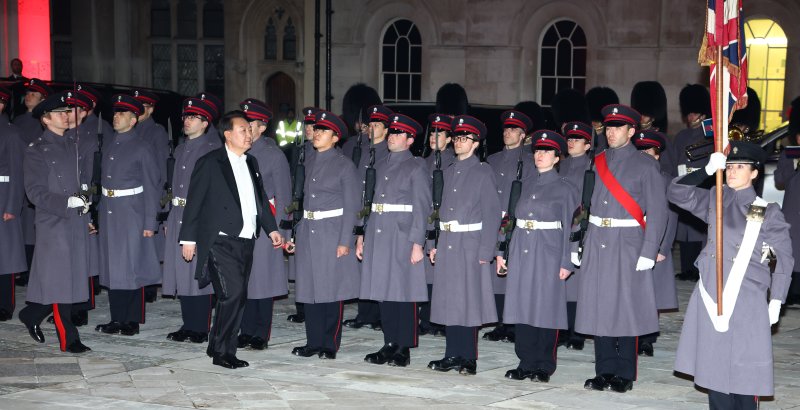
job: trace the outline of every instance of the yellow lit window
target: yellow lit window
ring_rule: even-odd
[[[752,88],[757,92],[762,104],[761,125],[762,129],[768,130],[780,125],[783,121],[782,117],[787,53],[787,38],[782,28],[774,21],[767,19],[753,19],[745,22],[744,27],[747,48],[748,62],[748,86]]]

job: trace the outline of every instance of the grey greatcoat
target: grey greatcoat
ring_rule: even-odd
[[[781,208],[786,220],[790,225],[790,235],[792,239],[792,245],[793,255],[797,256],[793,270],[795,272],[800,272],[800,166],[800,160],[796,159],[788,158],[785,152],[780,156],[774,176],[776,187],[786,190]]]
[[[159,283],[161,279],[161,272],[157,257],[155,238],[142,236],[144,230],[158,230],[157,215],[160,205],[159,171],[151,145],[141,138],[135,128],[125,133],[115,134],[110,143],[104,146],[103,150],[101,183],[103,188],[118,190],[142,187],[144,192],[135,195],[125,196],[102,196],[98,209],[100,229],[99,236],[101,260],[100,267],[100,284],[110,289],[137,289],[145,286]]]
[[[9,123],[6,115],[0,114],[0,179],[0,221],[0,275],[13,274],[28,270],[25,252],[21,218],[25,193],[23,174],[23,164],[24,146],[17,127]],[[6,213],[11,214],[14,218],[3,222],[2,215]]]
[[[522,159],[523,162],[522,175],[523,180],[536,173],[536,170],[532,155],[531,146],[523,146],[521,143],[519,147],[512,149],[505,149],[491,155],[487,158],[487,162],[491,165],[495,175],[495,179],[497,186],[497,191],[502,211],[508,208],[511,186],[516,177],[518,160]],[[497,294],[506,294],[506,277],[495,274],[492,277],[493,293]],[[502,213],[499,217],[503,217]]]
[[[288,284],[287,269],[282,248],[275,249],[270,238],[266,235],[262,235],[255,241],[252,266],[248,284],[247,299],[264,299],[288,294]],[[289,165],[285,155],[277,146],[274,140],[266,136],[262,137],[254,142],[248,154],[253,156],[258,162],[262,178],[263,188],[267,198],[274,203],[276,219],[279,219],[285,208],[291,201],[291,182]],[[288,238],[291,233],[282,230],[281,234]]]
[[[773,359],[767,297],[784,301],[790,284],[793,261],[789,228],[777,204],[771,203],[767,207],[754,250],[751,255],[729,324],[728,332],[717,332],[713,326],[698,290],[699,281],[690,298],[676,354],[675,370],[693,376],[697,385],[723,393],[763,396],[773,396]],[[669,190],[669,200],[709,223],[709,240],[696,262],[704,286],[711,298],[716,299],[716,267],[714,235],[716,222],[716,200],[714,192],[686,185],[681,185],[673,181]],[[725,186],[723,193],[724,235],[723,254],[723,286],[727,286],[728,275],[743,238],[748,210],[756,197],[753,187],[735,191]],[[762,262],[763,245],[771,247],[777,257],[777,264],[771,276],[767,260]]]
[[[675,272],[672,251],[672,246],[675,237],[678,220],[677,207],[668,203],[667,206],[667,223],[658,253],[666,257],[665,261],[657,262],[653,270],[653,278],[655,289],[656,307],[660,310],[669,310],[678,309],[678,300],[675,279]],[[672,179],[671,175],[661,170],[662,178],[667,189]]]
[[[590,223],[587,231],[581,267],[575,328],[576,332],[590,335],[615,337],[644,335],[658,331],[659,327],[652,270],[635,271],[639,256],[655,261],[666,226],[666,192],[658,164],[651,156],[638,151],[630,142],[622,147],[605,151],[609,170],[625,190],[641,208],[646,217],[646,230],[638,226],[628,227],[599,227]],[[591,202],[591,214],[601,218],[632,219],[632,217],[612,195],[597,174]]]
[[[343,209],[343,215],[329,218],[312,220],[304,217],[297,226],[297,238],[295,259],[296,267],[296,301],[303,303],[324,303],[352,299],[358,297],[360,276],[354,250],[355,239],[353,229],[361,206],[359,177],[355,167],[350,159],[345,157],[337,149],[330,149],[324,152],[318,152],[306,164],[304,207],[306,211],[316,212]],[[351,249],[349,255],[336,258],[337,246],[346,246]]]
[[[440,214],[442,222],[456,221],[460,224],[483,224],[480,230],[468,232],[453,232],[441,231],[437,250],[431,304],[431,321],[442,325],[474,327],[498,321],[491,279],[494,274],[494,266],[488,263],[480,265],[479,261],[493,261],[495,253],[495,247],[499,229],[501,208],[498,196],[489,194],[497,191],[493,170],[489,164],[480,162],[476,155],[454,163],[444,171],[444,190]]]
[[[182,258],[182,249],[178,239],[185,206],[173,206],[166,222],[165,251],[162,287],[162,294],[176,296],[196,296],[213,294],[213,287],[209,286],[199,289],[195,275],[197,258],[193,258],[189,263]],[[187,139],[176,147],[174,153],[175,161],[172,184],[174,198],[187,199],[192,172],[198,159],[213,150],[221,148],[222,144],[217,134],[207,133],[193,139]]]
[[[528,177],[524,180],[520,198],[516,205],[515,212],[516,218],[546,222],[560,221],[562,228],[541,230],[516,227],[513,232],[509,254],[506,291],[503,321],[508,324],[524,324],[541,328],[560,329],[568,329],[567,315],[566,282],[559,278],[560,268],[572,270],[569,241],[573,212],[579,204],[577,188],[569,181],[562,177],[554,169],[544,173]]]
[[[686,128],[675,134],[674,143],[668,146],[669,158],[672,162],[670,169],[670,173],[673,177],[679,175],[678,170],[678,166],[685,166],[689,172],[693,169],[702,168],[708,163],[708,157],[690,162],[685,152],[687,147],[700,142],[707,141],[703,133],[702,126],[697,128]],[[679,218],[677,227],[675,240],[683,242],[705,242],[706,238],[706,225],[695,216],[679,208],[678,213]]]
[[[167,176],[167,158],[168,160],[171,141],[167,132],[162,125],[156,123],[151,117],[137,124],[136,128],[139,135],[151,144],[158,165],[160,174],[158,187],[162,189],[162,197],[166,194],[163,189]],[[165,237],[159,228],[154,236],[159,260],[163,262],[165,246]]]
[[[568,157],[560,162],[559,173],[574,185],[579,191],[579,207],[582,198],[583,182],[585,174],[591,163],[589,155],[584,155],[577,157]],[[574,271],[568,278],[566,282],[567,302],[577,302],[580,277],[580,267],[574,267]]]
[[[311,140],[306,139],[302,145],[302,148],[304,152],[304,163],[310,163],[312,156],[316,154],[317,151],[313,148],[313,144]],[[288,258],[288,279],[294,281],[296,277],[297,264],[294,255],[290,255]],[[290,214],[286,214],[284,209],[275,208],[277,212],[276,217],[276,221],[280,222],[282,219],[291,221],[294,215]],[[290,173],[294,179],[295,165],[299,154],[299,148],[294,146],[292,154],[293,162],[290,166]],[[292,185],[294,182],[293,178],[292,180]],[[293,189],[293,184],[290,188]],[[286,236],[288,241],[289,236]]]
[[[24,145],[28,145],[32,142],[36,141],[41,136],[43,131],[41,123],[38,119],[34,118],[31,112],[26,112],[14,118],[13,124],[18,127]],[[21,219],[23,230],[24,239],[26,245],[33,245],[35,242],[35,231],[34,226],[35,212],[32,205],[26,195],[24,207],[22,211]]]
[[[448,168],[452,163],[456,161],[456,157],[452,147],[448,147],[441,151],[441,169],[444,170]],[[434,266],[430,263],[430,259],[426,257],[423,262],[425,267],[426,279],[426,284],[433,284]],[[435,164],[435,153],[431,153],[428,157],[425,158],[431,180],[432,182],[433,172],[436,169]],[[434,241],[431,240],[426,242],[426,252],[434,246]],[[429,225],[428,230],[434,229],[432,225]]]
[[[88,228],[85,217],[77,215],[79,210],[67,208],[68,198],[79,192],[81,176],[75,166],[78,154],[75,140],[70,136],[62,137],[47,130],[34,142],[27,147],[23,163],[25,187],[27,196],[36,208],[35,225],[38,233],[26,296],[27,301],[43,304],[64,303],[81,303],[89,299],[87,250]]]
[[[97,134],[96,121],[94,129],[90,129],[84,122],[75,129],[68,130],[67,133],[72,133],[76,134],[77,142],[79,153],[79,162],[81,169],[81,189],[85,191],[91,188],[94,158],[94,154],[98,149],[99,138]],[[89,276],[98,276],[100,269],[100,254],[98,236],[97,234],[90,234],[87,245],[89,265]],[[91,214],[86,214],[84,217],[87,223],[91,223]],[[104,142],[109,142],[113,135],[104,135]]]
[[[410,260],[412,244],[425,245],[427,219],[431,212],[431,180],[424,160],[413,156],[409,150],[396,153],[389,153],[387,158],[376,164],[376,184],[374,204],[411,205],[411,212],[388,212],[372,211],[367,223],[364,241],[364,253],[362,266],[360,298],[369,300],[403,302],[420,302],[428,300],[424,263],[411,264]]]

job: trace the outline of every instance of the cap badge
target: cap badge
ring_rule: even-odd
[[[441,120],[440,116],[436,116],[435,120],[436,122],[440,122]]]
[[[187,104],[190,108],[193,104],[193,103],[190,99]]]
[[[249,107],[246,103],[243,107],[246,112],[249,108]]]
[[[72,94],[71,92],[67,92],[67,98],[72,98]]]
[[[121,94],[117,99],[118,99],[118,102],[121,102],[122,98]]]
[[[616,108],[613,108],[612,113],[614,114],[618,114],[618,108],[614,107]]]
[[[399,116],[395,116],[394,119],[395,122],[399,121]]]
[[[322,113],[321,115],[321,119],[323,119],[323,121],[326,117],[326,113]]]
[[[206,95],[203,93],[201,93],[200,98],[200,99],[204,99],[202,100],[206,99]]]
[[[464,119],[462,118],[460,119],[459,120],[459,125],[462,125],[464,123]]]
[[[137,97],[139,96],[139,91],[137,90],[135,91],[134,92],[134,96]]]
[[[732,152],[734,153],[732,154],[737,154],[738,152],[738,147],[734,147]]]
[[[509,118],[514,118],[514,112],[512,112],[509,114]]]
[[[373,112],[377,112],[378,110],[377,106],[375,107],[373,107]]]
[[[578,125],[576,124],[573,125],[573,130],[577,130],[578,129]]]

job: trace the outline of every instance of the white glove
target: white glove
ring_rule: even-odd
[[[68,198],[68,202],[67,204],[68,208],[81,208],[86,206],[87,205],[85,201],[80,197],[76,196],[72,196]]]
[[[715,152],[710,155],[708,164],[705,166],[705,170],[708,175],[714,175],[717,170],[724,170],[726,166],[727,157],[723,153],[719,152]]]
[[[776,299],[774,299],[769,302],[768,311],[769,315],[770,325],[773,325],[779,321],[780,314],[782,302]]]
[[[655,265],[655,261],[651,259],[643,257],[640,256],[637,262],[636,269],[636,271],[641,271],[648,270],[652,269]]]
[[[576,252],[572,252],[571,255],[571,262],[576,266],[580,266],[581,264],[581,262],[578,256],[578,253]]]

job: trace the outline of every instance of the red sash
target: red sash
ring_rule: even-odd
[[[643,230],[646,226],[643,212],[638,204],[625,190],[610,171],[606,160],[605,151],[595,156],[595,161],[597,168],[598,174],[603,183],[612,195],[622,206],[640,225]]]
[[[273,197],[272,200],[268,202],[270,208],[271,214],[272,212],[273,217],[276,216],[276,206],[271,202],[275,200],[274,199]]]

